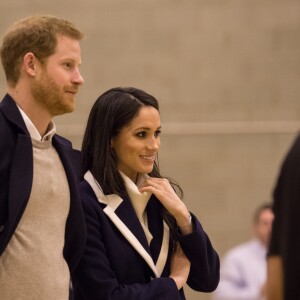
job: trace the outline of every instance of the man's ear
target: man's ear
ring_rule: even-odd
[[[37,60],[35,56],[32,52],[27,52],[29,53],[26,53],[23,59],[23,66],[26,73],[31,76],[35,76],[36,74],[36,64]]]

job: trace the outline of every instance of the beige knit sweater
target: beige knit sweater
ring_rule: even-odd
[[[70,196],[68,184],[65,172],[59,157],[54,147],[52,146],[51,141],[42,141],[32,140],[33,144],[34,168],[33,183],[30,198],[21,220],[4,253],[0,258],[0,300],[68,300],[68,295],[70,278],[68,266],[63,256],[63,252],[66,220],[69,212],[70,204]]]

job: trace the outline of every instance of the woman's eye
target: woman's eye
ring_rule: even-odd
[[[150,135],[150,131],[149,133],[145,131],[137,133],[137,136],[141,138],[146,138],[149,134],[149,136],[152,135],[152,132]],[[161,130],[158,130],[154,132],[153,135],[155,138],[159,137],[160,133],[161,135]]]
[[[147,136],[146,135],[146,132],[141,132],[137,133],[137,136],[142,138],[143,137]]]
[[[154,137],[156,137],[160,136],[161,132],[161,130],[157,130],[159,131],[156,131],[154,135],[156,136]]]

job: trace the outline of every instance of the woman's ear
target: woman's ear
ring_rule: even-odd
[[[111,139],[110,143],[110,147],[113,148],[114,148],[114,139]]]

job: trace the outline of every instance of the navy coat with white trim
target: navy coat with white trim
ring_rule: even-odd
[[[183,289],[178,291],[174,280],[169,278],[170,270],[170,260],[173,252],[172,239],[165,227],[157,207],[158,200],[152,195],[147,205],[148,227],[153,236],[149,247],[145,234],[129,199],[121,198],[116,195],[104,195],[89,171],[89,176],[85,176],[85,180],[80,183],[80,189],[88,232],[86,250],[74,274],[73,281],[75,300],[139,300],[161,300],[165,299],[176,300],[185,299]],[[194,232],[187,235],[176,234],[182,248],[191,263],[191,269],[187,283],[194,290],[205,292],[211,292],[217,287],[219,280],[219,257],[213,248],[209,239],[197,218],[193,215]],[[160,254],[166,251],[165,260]]]

